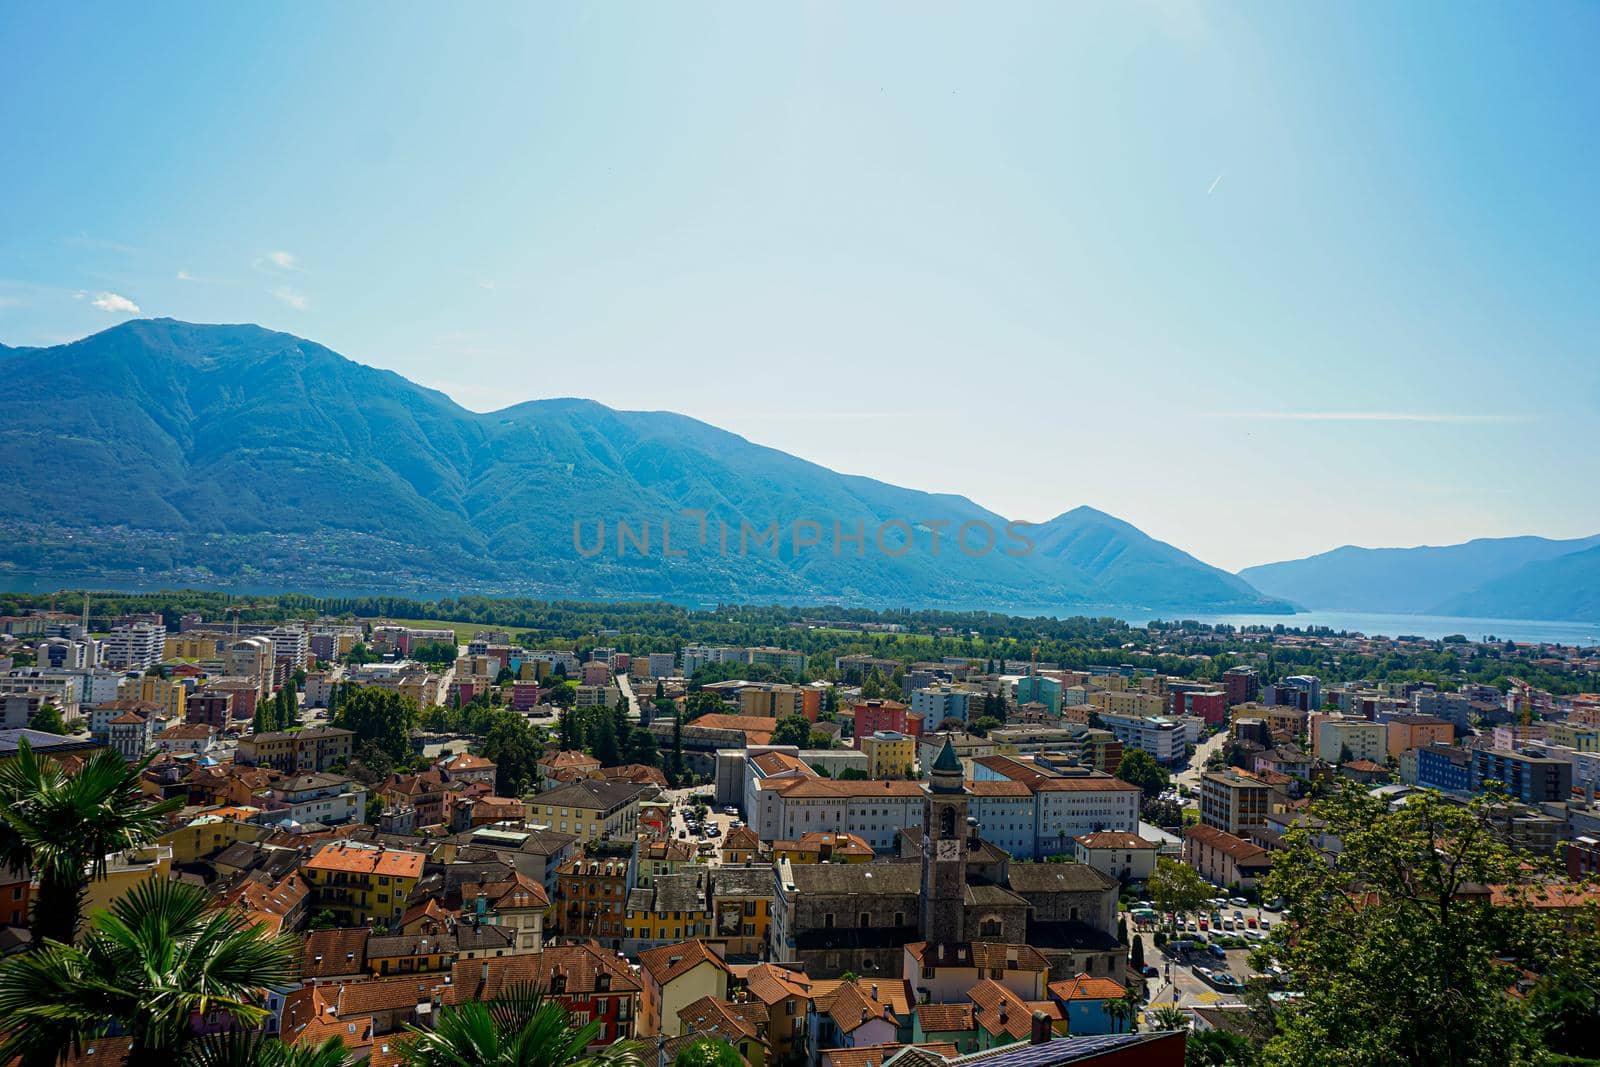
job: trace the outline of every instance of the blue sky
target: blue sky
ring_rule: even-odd
[[[1402,545],[1531,532],[1563,537],[1600,532],[1593,487],[1600,478],[1600,194],[1600,6],[1551,4],[564,5],[5,5],[0,8],[0,341],[41,345],[79,337],[137,313],[280,327],[443,390],[478,411],[544,395],[586,395],[617,407],[679,410],[841,470],[969,497],[1010,516],[1040,520],[1086,502],[1228,568],[1353,544]]]

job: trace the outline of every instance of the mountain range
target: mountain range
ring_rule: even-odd
[[[1366,548],[1346,546],[1303,559],[1250,567],[1238,573],[1256,588],[1306,608],[1502,618],[1600,621],[1600,536],[1566,540],[1525,536],[1475,540],[1457,545],[1404,548]]]
[[[543,399],[480,415],[394,373],[355,363],[314,342],[251,325],[198,325],[164,319],[130,321],[79,341],[49,348],[0,348],[8,383],[7,418],[1,426],[0,574],[64,582],[107,580],[299,589],[517,593],[529,595],[973,606],[1052,605],[1066,611],[1105,607],[1166,612],[1288,612],[1290,605],[1107,514],[1081,506],[1042,524],[1020,527],[960,496],[925,493],[830,470],[675,413],[618,411],[583,399]],[[776,523],[783,539],[779,552],[751,536]],[[663,524],[671,524],[671,555],[662,546]],[[953,541],[964,525],[969,554]],[[797,535],[821,544],[796,549]],[[621,521],[632,537],[619,547]],[[649,551],[638,539],[648,523]]]

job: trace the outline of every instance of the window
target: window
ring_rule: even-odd
[[[829,929],[833,928],[835,924],[834,919],[835,918],[833,913],[825,913],[823,917],[824,921],[824,928]]]
[[[862,928],[868,928],[872,926],[871,917],[869,913],[863,912],[859,916],[858,926]]]

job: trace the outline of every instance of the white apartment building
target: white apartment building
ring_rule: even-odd
[[[982,839],[1006,850],[1016,860],[1030,860],[1036,858],[1037,846],[1035,834],[1037,798],[1033,790],[1023,782],[1004,780],[986,780],[966,783],[971,795],[968,807],[970,817],[977,818],[979,833]]]
[[[103,653],[104,663],[115,668],[145,670],[161,661],[165,646],[166,626],[141,622],[128,625],[114,627],[105,641]]]
[[[1187,753],[1187,729],[1181,724],[1164,716],[1146,716],[1101,712],[1099,717],[1104,728],[1111,731],[1125,746],[1142,749],[1148,753],[1159,763],[1170,764],[1180,761]]]
[[[1037,796],[1036,847],[1038,857],[1073,853],[1075,836],[1105,831],[1137,832],[1142,791],[1136,786],[1099,772],[1084,771],[1032,783]]]
[[[897,847],[899,832],[902,828],[921,825],[925,794],[920,784],[913,781],[893,780],[838,781],[816,778],[797,779],[793,785],[773,789],[776,811],[774,840],[796,840],[808,832],[846,832],[858,835],[877,851]]]

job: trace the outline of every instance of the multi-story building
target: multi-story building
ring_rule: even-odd
[[[245,766],[269,766],[286,773],[315,773],[328,771],[337,764],[347,764],[352,756],[354,733],[346,729],[329,726],[314,726],[302,730],[263,732],[240,738],[234,761]]]
[[[1472,760],[1470,751],[1451,745],[1432,744],[1415,750],[1415,783],[1418,787],[1465,795],[1472,790]],[[1405,776],[1403,768],[1402,781]]]
[[[876,850],[887,849],[895,844],[901,829],[915,824],[920,815],[923,792],[918,782],[905,780],[873,780],[841,781],[808,777],[795,777],[772,787],[773,835],[762,839],[794,840],[812,831],[846,832],[858,835]]]
[[[1325,762],[1337,765],[1346,761],[1367,760],[1382,764],[1387,758],[1387,729],[1384,724],[1361,719],[1330,715],[1321,719],[1316,726],[1315,755]]]
[[[1558,759],[1502,749],[1477,749],[1472,751],[1471,782],[1472,792],[1482,792],[1494,781],[1509,797],[1533,805],[1571,800],[1573,763]]]
[[[184,718],[189,688],[180,681],[153,675],[142,675],[125,679],[118,687],[118,699],[152,703],[160,706],[163,717],[176,721]]]
[[[109,719],[106,744],[130,763],[140,760],[149,749],[153,736],[153,716],[149,717],[130,711]]]
[[[879,779],[908,777],[915,768],[916,742],[908,735],[891,731],[878,731],[869,736],[857,738],[858,748],[867,756],[869,763],[868,777]]]
[[[584,779],[565,784],[533,796],[527,803],[528,821],[546,826],[561,833],[571,833],[582,842],[592,842],[615,836],[630,837],[638,828],[639,806],[646,787],[628,783]]]
[[[78,680],[72,673],[49,674],[34,670],[22,669],[0,678],[0,698],[16,695],[35,694],[37,698],[34,703],[45,700],[56,707],[64,719],[76,717],[80,710],[80,692]],[[8,724],[6,728],[15,728]]]
[[[164,625],[139,622],[114,627],[104,642],[104,663],[115,668],[145,670],[160,662],[165,648],[166,629]]]
[[[1153,874],[1158,853],[1158,845],[1134,833],[1107,831],[1080,836],[1074,839],[1073,857],[1077,862],[1084,863],[1123,882],[1144,881]]]
[[[392,924],[403,915],[408,900],[422,874],[425,856],[421,853],[350,841],[336,841],[325,845],[301,866],[312,893],[311,913],[330,911],[339,926],[361,926],[373,921],[386,925]]]
[[[797,676],[805,672],[806,658],[804,652],[784,649],[768,646],[746,648],[745,662],[751,665],[765,666],[786,671]]]
[[[1101,716],[1112,715],[1140,718],[1151,718],[1163,715],[1168,709],[1169,700],[1165,694],[1132,690],[1108,691],[1098,694],[1091,703],[1102,709]]]
[[[336,825],[365,822],[367,788],[363,785],[343,775],[320,773],[295,775],[270,784],[265,795],[256,799],[256,804],[263,809],[259,820],[268,825],[278,825],[284,823]]]
[[[1314,675],[1288,676],[1265,687],[1264,702],[1270,705],[1280,705],[1293,707],[1303,711],[1318,711],[1323,705],[1320,679]]]
[[[1230,768],[1225,770],[1205,772],[1201,777],[1201,795],[1200,814],[1201,822],[1239,837],[1247,836],[1251,831],[1266,826],[1266,817],[1272,810],[1271,787],[1267,782],[1246,771]]]
[[[441,999],[445,1006],[497,1000],[517,989],[532,989],[565,1008],[573,1025],[581,1027],[595,1021],[600,1024],[593,1048],[601,1048],[633,1037],[641,983],[626,961],[593,945],[548,946],[540,952],[480,960],[458,960]]]
[[[1205,879],[1219,887],[1253,888],[1271,869],[1271,854],[1265,849],[1211,825],[1191,825],[1184,831],[1183,860]]]
[[[857,702],[852,705],[855,745],[859,750],[861,739],[879,731],[890,731],[904,734],[912,733],[907,705],[897,701],[882,699],[873,699]]]
[[[93,669],[100,664],[100,644],[92,638],[73,639],[62,637],[52,637],[35,644],[35,665],[42,669],[65,670],[76,670]]]
[[[1016,679],[1013,688],[1013,700],[1019,706],[1031,703],[1043,703],[1051,717],[1060,717],[1062,708],[1063,692],[1062,684],[1059,679],[1038,675],[1027,675]]]
[[[626,933],[625,914],[629,897],[629,856],[620,853],[614,854],[580,855],[569,859],[557,869],[556,928],[565,936],[580,939],[593,939],[615,950],[621,948]]]
[[[728,1000],[730,971],[717,945],[697,940],[688,940],[643,951],[639,955],[642,990],[637,1030],[639,1035],[649,1037],[671,1033],[676,1026],[679,1012],[702,997]]]
[[[972,688],[947,685],[933,685],[912,690],[910,710],[921,716],[928,729],[936,729],[947,720],[954,720],[964,724],[977,717],[975,711],[981,708],[983,692]]]
[[[1590,724],[1563,722],[1552,722],[1547,724],[1546,739],[1547,744],[1573,749],[1578,752],[1592,753],[1600,752],[1600,726]]]
[[[1171,711],[1174,716],[1196,715],[1209,725],[1219,726],[1226,722],[1229,699],[1225,691],[1217,690],[1188,691],[1173,690]]]
[[[1232,705],[1254,701],[1259,693],[1259,677],[1255,668],[1241,665],[1230,668],[1223,673],[1223,681],[1228,703]]]
[[[1469,694],[1458,692],[1454,693],[1440,692],[1433,689],[1418,689],[1411,694],[1413,710],[1418,714],[1434,716],[1450,722],[1457,732],[1464,732],[1470,727],[1472,710]]]
[[[1111,732],[1127,748],[1136,748],[1147,752],[1159,763],[1170,765],[1181,762],[1187,754],[1187,734],[1181,723],[1163,716],[1146,717],[1139,715],[1102,712],[1099,717],[1103,727]]]
[[[1384,725],[1387,731],[1387,754],[1396,758],[1408,750],[1435,744],[1450,744],[1454,737],[1454,727],[1448,721],[1435,716],[1416,714],[1405,714],[1392,716]]]

